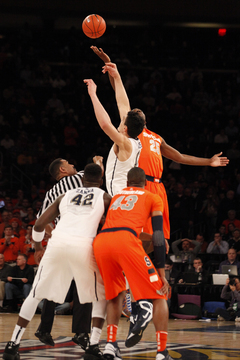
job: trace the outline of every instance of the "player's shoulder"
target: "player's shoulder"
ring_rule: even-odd
[[[140,140],[143,138],[147,138],[156,139],[162,141],[162,137],[158,134],[146,128],[144,128],[144,129],[140,135],[139,134]]]

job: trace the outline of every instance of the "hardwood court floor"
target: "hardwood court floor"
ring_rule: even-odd
[[[230,322],[222,322],[212,321],[209,323],[196,320],[177,320],[169,319],[169,333],[167,346],[170,354],[174,359],[193,360],[233,360],[240,359],[240,325]],[[74,344],[71,340],[73,335],[71,331],[71,316],[56,316],[55,319],[52,334],[56,344],[55,347],[46,346],[39,341],[34,335],[40,321],[40,315],[35,315],[25,331],[20,347],[20,356],[21,360],[53,360],[80,359],[84,354],[80,347]],[[155,334],[152,322],[145,331],[139,344],[131,348],[125,348],[124,342],[128,332],[129,323],[126,318],[121,318],[118,331],[118,342],[123,359],[136,360],[155,359],[156,353],[156,349]],[[0,358],[2,358],[2,353],[7,341],[9,341],[18,316],[17,314],[0,314]],[[103,349],[106,338],[106,326],[104,326],[101,338],[100,348]]]

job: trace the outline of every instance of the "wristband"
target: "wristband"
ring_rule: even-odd
[[[32,237],[35,242],[41,242],[43,240],[45,232],[45,230],[41,231],[43,232],[38,232],[33,229],[32,232]]]

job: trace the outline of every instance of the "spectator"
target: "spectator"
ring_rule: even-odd
[[[219,200],[216,187],[212,186],[211,185],[208,189],[207,196],[203,203],[203,207],[200,212],[200,213],[204,212],[206,217],[205,216],[206,229],[208,237],[209,238],[211,238],[216,230],[216,226],[218,210]]]
[[[208,246],[208,244],[205,240],[203,234],[200,233],[196,235],[196,239],[195,240],[201,244],[201,247],[199,253],[200,254],[206,253],[207,248]],[[191,246],[190,247],[191,249]]]
[[[233,223],[236,228],[240,228],[240,220],[238,219],[236,219],[236,211],[232,209],[228,211],[228,218],[223,221],[223,225],[227,226],[226,227],[226,233],[228,233],[228,227],[229,223]]]
[[[210,243],[207,248],[207,253],[216,254],[225,254],[228,252],[229,246],[227,242],[222,240],[222,238],[219,232],[216,232],[214,235],[214,240],[211,242]]]
[[[228,244],[229,242],[229,247],[231,250],[231,248],[235,249],[238,255],[240,254],[240,229],[236,228],[235,228],[232,233],[233,235],[231,239],[229,239]]]
[[[20,214],[21,218],[23,218],[27,216],[28,215],[27,210],[29,206],[29,200],[26,198],[24,198],[22,202],[22,205],[20,209]]]
[[[14,311],[15,307],[15,301],[18,297],[25,299],[28,295],[31,289],[34,278],[34,272],[33,267],[27,264],[27,256],[24,254],[19,254],[17,258],[17,265],[11,268],[10,276],[7,277],[7,281],[5,285],[6,299],[7,306],[5,310],[6,311],[10,312]]]
[[[228,239],[228,237],[226,233],[226,226],[222,224],[219,228],[219,232],[221,236],[223,241],[227,241]]]
[[[193,269],[190,269],[187,271],[192,272],[199,274],[198,275],[198,282],[201,283],[206,283],[208,282],[208,278],[209,274],[203,267],[203,265],[202,260],[198,257],[196,257],[193,262]]]
[[[221,199],[218,210],[218,224],[220,225],[225,220],[228,215],[228,211],[230,210],[234,210],[236,211],[238,207],[238,202],[236,198],[235,193],[233,190],[228,190],[226,193],[226,198],[225,196]]]
[[[0,225],[0,237],[2,238],[4,234],[4,230],[7,225],[10,225],[9,220],[10,220],[9,213],[9,212],[5,210],[5,211],[2,212],[2,223]]]
[[[222,321],[224,320],[229,321],[234,321],[234,319],[237,323],[240,319],[237,318],[240,317],[240,287],[238,281],[236,283],[236,279],[229,279],[229,277],[226,281],[226,285],[223,288],[221,294],[221,298],[229,301],[229,306],[227,310],[219,308],[217,308],[215,312],[218,316],[217,320]]]
[[[22,228],[21,223],[22,223],[17,217],[13,217],[12,219],[11,217],[10,223],[13,229],[13,234],[14,236],[19,238],[19,237],[24,235],[26,233],[25,229]]]
[[[11,266],[10,265],[5,263],[4,255],[2,254],[0,254],[0,312],[2,311],[3,299],[4,301],[5,293],[5,284],[9,275],[11,268]]]
[[[222,261],[219,266],[219,272],[221,275],[222,271],[222,265],[236,265],[238,270],[238,275],[240,275],[240,263],[237,259],[237,253],[235,249],[229,249],[228,252],[227,256],[227,260]]]
[[[192,264],[194,259],[199,252],[201,247],[201,243],[195,240],[191,240],[186,238],[182,239],[180,239],[173,242],[172,245],[172,250],[175,256],[177,257],[181,257],[183,263],[188,263]],[[182,244],[182,250],[179,249],[178,245]],[[193,245],[195,246],[191,250],[190,246]]]
[[[11,263],[15,262],[16,261],[19,249],[19,239],[13,235],[13,229],[11,225],[7,225],[4,230],[5,236],[4,238],[0,239],[0,254],[4,254],[5,260],[6,262]]]
[[[168,271],[169,271],[169,280],[168,280],[170,285],[176,284],[180,278],[181,277],[181,273],[174,265],[173,261],[170,259],[166,259],[165,266],[165,270]]]

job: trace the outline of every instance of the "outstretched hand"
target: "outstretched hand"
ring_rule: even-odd
[[[103,48],[97,48],[96,46],[92,46],[90,47],[93,51],[104,63],[108,63],[112,61],[111,60],[109,56],[101,49]]]
[[[228,165],[229,161],[230,160],[226,157],[222,157],[221,158],[222,152],[219,153],[214,155],[210,160],[210,166],[215,167],[224,166]]]
[[[83,80],[84,82],[87,86],[89,95],[91,96],[96,94],[97,87],[93,80],[91,79],[85,79]]]
[[[116,64],[110,62],[108,63],[107,63],[103,66],[102,71],[105,74],[107,71],[113,78],[120,77],[120,75],[117,68]]]

